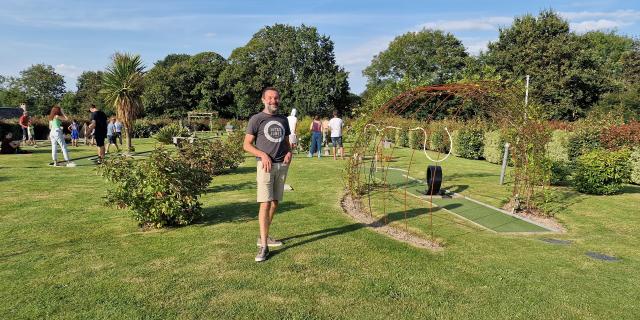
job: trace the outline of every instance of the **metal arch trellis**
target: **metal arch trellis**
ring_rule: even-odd
[[[440,164],[449,158],[454,145],[449,129],[445,126],[444,131],[449,141],[449,147],[446,154],[438,152],[438,156],[435,160],[427,151],[427,142],[429,134],[425,128],[421,126],[405,128],[387,123],[389,116],[409,115],[410,118],[415,118],[419,112],[427,106],[432,106],[426,117],[427,122],[435,119],[437,113],[442,111],[446,103],[456,98],[462,98],[461,105],[468,99],[485,103],[488,96],[498,89],[491,83],[482,82],[480,83],[466,83],[418,87],[400,94],[386,103],[371,114],[370,120],[364,124],[362,134],[356,141],[353,152],[356,160],[349,163],[357,168],[348,171],[350,175],[356,175],[349,178],[349,183],[353,183],[357,189],[366,192],[370,217],[372,213],[372,200],[373,186],[381,180],[383,190],[382,201],[382,212],[385,225],[387,222],[387,202],[390,191],[388,180],[388,173],[394,152],[397,147],[397,140],[390,149],[389,155],[385,155],[384,148],[381,148],[386,131],[391,130],[422,131],[423,135],[422,151],[429,163]],[[412,150],[406,170],[404,189],[404,227],[408,231],[408,211],[407,190],[412,166],[415,159],[415,148],[411,148]],[[434,179],[431,186],[429,211],[431,236],[433,237],[433,187]],[[456,108],[451,116],[456,117],[460,114],[461,108]],[[367,172],[365,164],[367,160],[371,161]],[[366,187],[366,191],[361,188],[363,181]]]

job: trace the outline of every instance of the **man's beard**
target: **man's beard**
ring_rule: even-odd
[[[267,105],[267,109],[268,109],[270,113],[274,113],[274,114],[276,113],[278,109],[278,105]]]

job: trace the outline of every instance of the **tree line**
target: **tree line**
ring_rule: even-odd
[[[395,38],[386,49],[375,56],[363,73],[367,80],[366,90],[360,97],[349,92],[348,73],[335,62],[334,43],[328,36],[319,34],[316,28],[303,25],[298,27],[280,24],[262,28],[243,46],[235,49],[227,59],[214,52],[204,52],[193,55],[169,54],[144,72],[144,84],[141,94],[143,115],[180,117],[193,110],[214,111],[227,118],[246,118],[259,110],[261,89],[267,86],[277,86],[281,91],[284,112],[296,107],[302,115],[320,114],[327,115],[334,109],[347,113],[360,104],[379,105],[401,92],[415,86],[467,81],[494,80],[521,85],[526,75],[531,75],[530,92],[531,100],[544,106],[546,119],[575,120],[592,111],[615,109],[638,118],[640,113],[640,41],[613,31],[594,31],[580,34],[570,31],[569,23],[552,10],[543,10],[537,15],[528,14],[516,17],[511,25],[500,28],[498,39],[488,44],[487,50],[475,56],[469,54],[460,40],[450,33],[428,29],[406,33]],[[52,104],[58,103],[71,112],[81,112],[88,104],[95,104],[108,112],[114,112],[113,106],[105,104],[105,97],[101,92],[105,75],[103,71],[86,71],[79,76],[75,93],[65,90],[63,77],[50,66],[39,64],[22,71],[19,77],[0,77],[0,105],[13,106],[25,102],[41,114],[46,113]],[[473,116],[475,110],[470,106],[467,114]]]

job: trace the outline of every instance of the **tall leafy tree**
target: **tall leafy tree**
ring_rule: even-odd
[[[157,62],[145,77],[145,90],[143,96],[144,112],[151,115],[183,116],[188,111],[196,109],[212,111],[221,111],[229,102],[226,93],[221,91],[218,80],[219,75],[226,66],[226,60],[218,54],[213,52],[204,52],[193,56],[173,54],[169,55],[164,59]]]
[[[291,108],[297,108],[302,115],[314,114],[318,113],[328,115],[332,109],[343,109],[349,105],[349,88],[347,78],[348,74],[335,63],[334,45],[328,36],[320,35],[316,28],[303,25],[297,27],[279,24],[260,29],[245,46],[235,49],[228,60],[229,65],[220,76],[220,84],[233,94],[234,103],[230,112],[239,117],[247,117],[259,110],[261,90],[267,86],[274,86],[280,90],[282,111],[287,114]]]
[[[115,53],[112,59],[112,64],[107,69],[103,76],[103,82],[101,92],[105,97],[106,104],[112,105],[116,111],[118,118],[122,121],[126,133],[127,149],[133,152],[132,141],[132,135],[134,122],[142,108],[141,96],[144,88],[144,67],[139,55],[134,55],[127,53]]]
[[[575,119],[583,115],[599,98],[601,94],[607,90],[606,78],[599,71],[598,62],[585,41],[581,41],[580,37],[569,31],[569,23],[552,10],[543,10],[538,16],[526,15],[516,18],[511,26],[499,29],[499,40],[489,43],[487,53],[483,58],[503,79],[522,80],[527,75],[531,75],[530,97],[546,106],[547,117],[555,119]]]
[[[81,110],[87,110],[89,105],[94,104],[100,109],[108,113],[113,113],[112,105],[105,105],[104,97],[100,92],[102,85],[103,71],[84,71],[78,78],[77,83],[76,102],[80,109]]]
[[[25,93],[20,89],[19,84],[19,79],[12,77],[8,77],[0,76],[0,106],[7,107],[16,107],[23,103],[29,102]]]
[[[457,39],[454,35],[437,30],[424,29],[417,32],[409,32],[395,38],[386,49],[374,57],[370,65],[363,71],[363,75],[367,77],[369,89],[391,82],[396,83],[403,80],[416,83],[437,84],[459,80],[462,76],[462,72],[468,60],[468,55],[461,41]]]
[[[76,93],[70,91],[66,91],[63,95],[60,102],[60,106],[64,109],[65,114],[70,114],[77,115],[81,113],[80,105],[79,105],[77,100],[76,97]]]
[[[63,76],[55,72],[53,66],[42,64],[36,64],[20,72],[20,77],[18,81],[18,85],[20,89],[26,96],[28,100],[27,103],[35,108],[35,113],[40,114],[46,114],[54,104],[58,103],[61,99],[66,90]]]

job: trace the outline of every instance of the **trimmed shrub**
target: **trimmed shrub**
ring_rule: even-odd
[[[572,167],[569,162],[565,161],[561,161],[551,160],[550,165],[551,172],[550,183],[553,185],[564,185],[568,183],[572,171]]]
[[[619,192],[622,187],[624,182],[628,181],[630,173],[629,158],[630,154],[629,150],[611,151],[597,149],[582,155],[577,158],[576,169],[574,173],[573,182],[577,191],[584,193],[602,195],[613,194]]]
[[[408,131],[407,146],[408,147],[412,149],[421,149],[423,148],[424,140],[424,133],[420,130],[415,130],[411,131]]]
[[[627,124],[615,125],[602,130],[600,134],[600,142],[603,147],[612,150],[617,150],[623,148],[631,148],[640,145],[640,122],[632,122]]]
[[[430,150],[446,153],[449,151],[450,145],[449,137],[442,126],[437,125],[431,128],[431,133],[428,140]]]
[[[551,135],[551,139],[546,146],[547,153],[550,159],[557,162],[565,162],[569,161],[569,151],[568,147],[569,143],[569,139],[572,134],[568,132],[563,130],[554,130]]]
[[[312,118],[308,116],[298,120],[297,127],[298,148],[302,150],[308,151],[310,146],[311,138],[311,133],[309,128],[312,122]]]
[[[407,147],[408,143],[408,137],[407,130],[406,128],[402,128],[400,129],[396,129],[395,132],[395,136],[394,141],[397,147]]]
[[[137,160],[124,156],[114,157],[106,161],[100,168],[101,175],[112,183],[107,193],[107,203],[114,204],[121,208],[129,208],[141,226],[152,226],[157,228],[167,226],[180,226],[189,224],[202,215],[201,205],[197,197],[208,187],[212,177],[202,169],[192,167],[183,157],[171,153],[163,148],[159,148],[152,152],[149,157],[143,160]]]
[[[483,146],[484,144],[483,152],[483,156],[487,162],[498,164],[502,164],[502,158],[503,160],[505,139],[501,131],[502,130],[493,130],[495,131],[486,132],[484,135]]]
[[[189,135],[188,131],[182,127],[178,124],[174,123],[161,128],[157,132],[154,137],[157,140],[161,143],[165,144],[169,144],[173,143],[173,137],[188,137]]]
[[[484,134],[482,130],[477,128],[463,127],[462,129],[454,131],[456,137],[454,138],[452,134],[453,147],[457,155],[464,158],[471,159],[479,159],[483,156],[484,143],[483,145]]]
[[[600,148],[600,131],[592,128],[586,128],[573,132],[568,139],[568,156],[570,161],[573,161],[580,156],[593,150]]]
[[[203,170],[212,176],[217,175],[229,169],[234,169],[244,162],[244,151],[242,146],[244,138],[244,133],[231,133],[227,139],[199,140],[192,144],[185,143],[180,146],[180,154],[191,167]]]
[[[631,153],[629,162],[631,169],[630,181],[635,184],[640,185],[640,147],[633,152]]]

